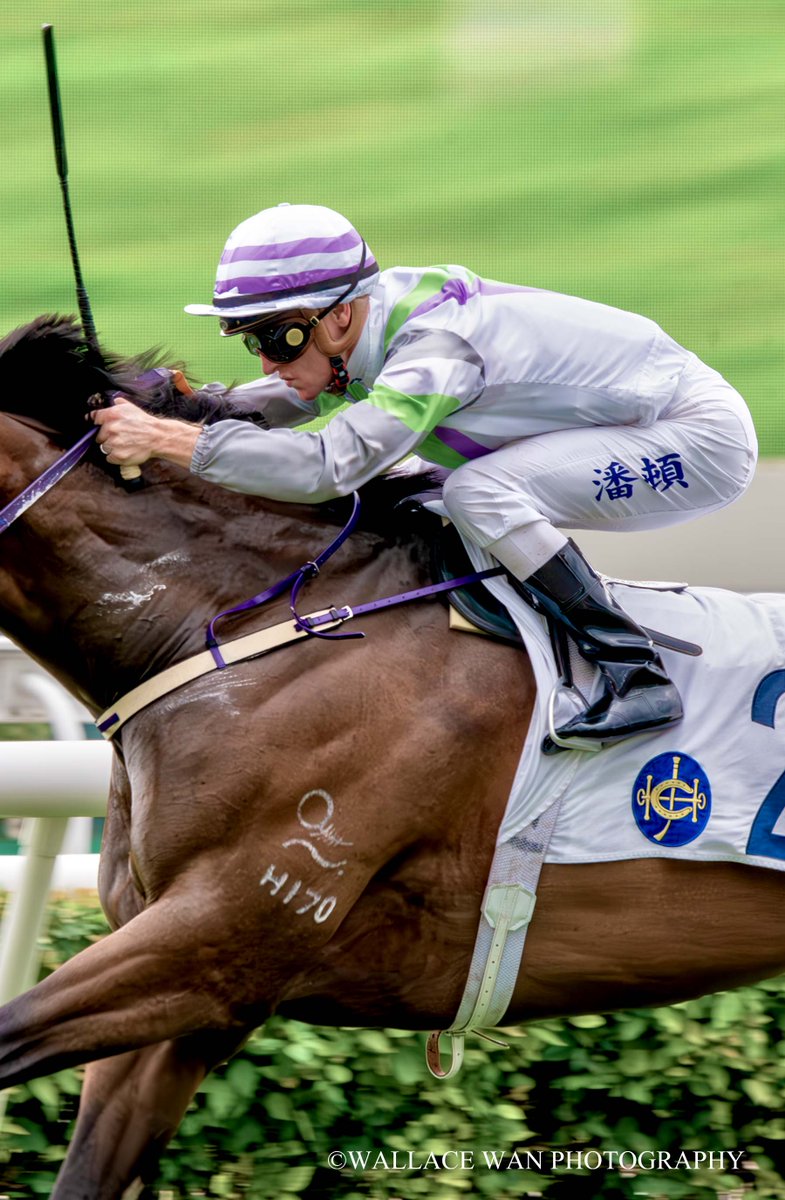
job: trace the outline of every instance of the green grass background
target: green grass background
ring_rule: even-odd
[[[2,250],[0,329],[6,330],[44,311],[76,308],[51,141],[39,25],[55,24],[77,235],[99,331],[107,348],[129,353],[162,343],[204,379],[250,379],[255,366],[237,345],[219,340],[215,321],[185,316],[183,304],[210,298],[215,267],[228,231],[252,212],[279,201],[326,203],[346,213],[361,229],[382,265],[456,261],[491,277],[562,290],[646,313],[726,375],[748,397],[766,454],[785,453],[785,9],[783,0],[294,0],[80,0],[6,0],[0,8],[0,246]]]

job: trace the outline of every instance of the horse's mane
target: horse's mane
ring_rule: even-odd
[[[102,351],[101,356],[90,346],[76,317],[49,314],[16,329],[0,340],[0,411],[34,418],[66,438],[77,439],[86,430],[85,419],[89,397],[120,392],[155,415],[209,424],[226,419],[238,419],[265,426],[264,418],[246,400],[233,396],[231,389],[224,393],[196,389],[190,397],[179,393],[169,373],[144,385],[138,378],[157,367],[184,368],[157,348],[132,357],[123,357]],[[407,523],[395,507],[411,496],[436,486],[435,476],[400,473],[379,477],[362,488],[362,526],[388,536],[399,537]],[[345,499],[318,506],[329,522],[344,520],[347,503]]]
[[[180,396],[170,379],[160,379],[146,384],[140,383],[140,376],[164,364],[166,357],[160,347],[126,358],[103,350],[100,357],[89,344],[79,323],[74,316],[44,315],[13,331],[0,341],[0,410],[37,419],[56,432],[72,435],[83,431],[88,398],[96,394],[106,396],[119,391],[155,414],[175,416],[198,422],[215,416],[215,402],[209,393],[196,392],[192,398]],[[170,355],[166,366],[180,368],[182,363],[172,363]]]

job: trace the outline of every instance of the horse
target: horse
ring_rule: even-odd
[[[100,898],[112,931],[0,1011],[0,1088],[87,1063],[76,1131],[53,1194],[55,1200],[112,1200],[154,1178],[159,1158],[206,1073],[235,1053],[272,1012],[315,1024],[435,1029],[453,1021],[465,984],[494,842],[535,703],[534,673],[523,649],[450,632],[443,605],[425,601],[369,616],[364,641],[312,638],[196,680],[149,705],[127,722],[116,738],[99,878]],[[286,504],[221,490],[161,461],[145,464],[145,487],[127,494],[99,454],[93,452],[0,538],[0,627],[96,715],[141,681],[203,649],[204,628],[214,615],[290,573],[333,536],[345,504]],[[504,1024],[676,1001],[762,979],[785,970],[785,937],[780,942],[782,875],[734,864],[650,860],[544,866],[525,956]],[[194,421],[242,415],[232,397],[146,393],[135,384],[142,360],[108,357],[98,364],[74,319],[46,316],[0,341],[0,505],[40,475],[81,431],[89,397],[115,389],[158,412]],[[394,505],[421,483],[389,478],[367,486],[362,524],[307,589],[314,608],[353,604],[429,582],[428,547],[424,531],[404,527]],[[237,635],[287,618],[286,597],[234,619]],[[319,833],[306,847],[303,826]],[[636,914],[647,908],[645,933]]]

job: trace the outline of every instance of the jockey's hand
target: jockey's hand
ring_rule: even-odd
[[[162,458],[189,469],[194,448],[203,426],[182,421],[154,416],[122,397],[118,397],[113,406],[94,410],[89,415],[100,428],[97,441],[108,462],[119,466],[140,465],[152,458]]]

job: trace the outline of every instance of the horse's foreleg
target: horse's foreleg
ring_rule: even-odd
[[[41,983],[0,1009],[0,1087],[5,1087],[70,1066],[205,1031],[221,1031],[239,1037],[247,1029],[264,1022],[270,1010],[259,981],[258,936],[252,924],[246,929],[226,925],[223,912],[181,900],[162,899],[118,930],[74,957]]]
[[[171,1041],[88,1065],[73,1142],[52,1193],[52,1200],[118,1200],[132,1183],[154,1183],[161,1152],[177,1128],[192,1097],[207,1073],[218,1063],[230,1056],[245,1039],[234,1035],[205,1033],[199,1036]]]

